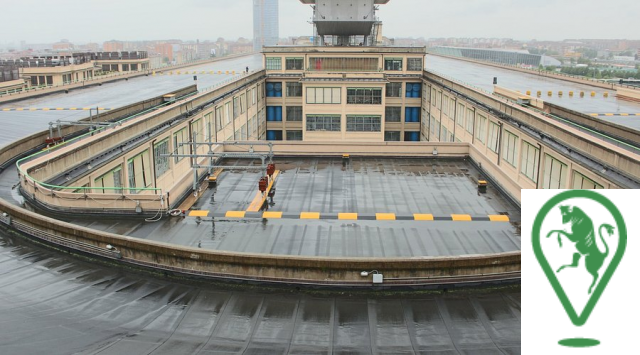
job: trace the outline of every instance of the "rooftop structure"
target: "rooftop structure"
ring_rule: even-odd
[[[272,46],[277,44],[279,39],[279,0],[253,0],[253,36],[254,40],[253,47],[255,51],[260,51],[263,46]]]
[[[313,9],[314,38],[316,38],[316,45],[322,45],[329,44],[342,46],[355,45],[362,45],[369,46],[381,42],[381,24],[376,15],[377,5],[388,3],[388,0],[301,0],[302,3],[312,5]]]
[[[527,66],[536,68],[540,65],[547,66],[560,66],[561,62],[554,58],[545,55],[531,54],[527,50],[519,51],[514,50],[492,49],[466,48],[461,47],[434,47],[429,49],[429,53],[486,61],[510,65],[516,65]]]

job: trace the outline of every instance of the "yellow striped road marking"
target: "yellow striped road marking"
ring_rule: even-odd
[[[472,221],[472,219],[470,215],[460,214],[452,214],[451,217],[453,221]]]
[[[100,110],[107,110],[104,108],[97,108]]]
[[[41,110],[45,111],[49,111],[51,109],[49,108],[44,108]]]
[[[2,111],[11,111],[11,109],[9,108],[3,108]]]
[[[610,113],[606,113],[605,116],[614,116],[614,114]]]
[[[589,115],[593,116],[599,116],[599,114],[597,113],[593,113]]]
[[[395,213],[376,213],[376,220],[396,220],[396,216]]]
[[[227,213],[226,211],[225,217],[230,218],[244,218],[245,216],[245,211],[228,211]]]
[[[77,110],[77,108],[75,107],[71,107],[73,108],[69,108],[69,110]]]
[[[619,115],[624,116],[629,116],[629,114],[627,113],[622,113]]]
[[[356,213],[339,213],[338,215],[338,219],[341,220],[357,220],[358,218],[358,214]]]
[[[33,111],[40,110],[38,108],[30,108],[29,111]]]
[[[300,215],[300,219],[320,219],[320,213],[314,212],[302,212]]]
[[[23,108],[17,108],[16,111],[22,111],[25,109]]]
[[[509,217],[505,215],[489,215],[489,217],[490,221],[495,222],[509,222]]]
[[[82,110],[89,110],[92,108],[87,107],[83,107]]]
[[[264,212],[262,217],[264,218],[271,219],[281,219],[282,217],[283,212]]]
[[[431,214],[414,214],[414,220],[419,221],[433,221],[434,219],[433,215]]]
[[[640,116],[640,113],[636,113],[635,116]]]
[[[206,210],[194,210],[189,212],[189,217],[206,217],[208,216],[210,211]]]
[[[56,108],[56,110],[64,110],[64,108]]]

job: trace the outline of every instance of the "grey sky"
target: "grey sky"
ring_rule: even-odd
[[[26,41],[30,43],[47,43],[66,38],[73,42],[100,42],[112,39],[124,40],[165,39],[174,38],[183,40],[252,37],[252,0],[182,0],[169,2],[160,0],[0,0],[2,16],[0,43]],[[640,39],[640,21],[636,18],[640,11],[640,0],[554,0],[525,1],[521,0],[391,0],[389,4],[381,6],[380,16],[384,22],[384,35],[392,37],[503,37],[520,39],[611,38]],[[280,36],[311,35],[311,26],[306,22],[311,16],[311,9],[296,0],[280,0]]]

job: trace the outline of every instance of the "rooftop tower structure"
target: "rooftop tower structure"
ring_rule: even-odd
[[[254,51],[260,51],[263,46],[270,46],[277,45],[279,38],[279,0],[253,0],[254,6],[253,12],[254,20],[254,36]]]
[[[299,0],[304,4],[311,5],[314,11],[313,15],[314,33],[315,45],[336,45],[340,46],[357,45],[370,46],[377,45],[380,41],[380,37],[381,23],[376,16],[376,12],[379,4],[386,4],[390,0]]]

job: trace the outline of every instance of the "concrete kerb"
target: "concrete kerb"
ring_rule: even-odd
[[[0,211],[10,216],[13,224],[17,221],[43,232],[79,243],[87,244],[89,253],[96,248],[105,248],[111,244],[121,254],[123,262],[140,263],[148,266],[188,273],[196,273],[205,278],[223,276],[230,278],[279,281],[292,283],[301,282],[309,284],[371,284],[370,280],[362,278],[359,273],[364,270],[375,269],[385,273],[387,278],[401,278],[404,284],[412,280],[416,283],[432,283],[439,278],[455,277],[463,279],[467,277],[480,277],[520,271],[520,252],[498,254],[445,257],[385,258],[337,258],[303,257],[210,251],[145,240],[94,230],[59,221],[21,208],[0,200]]]

